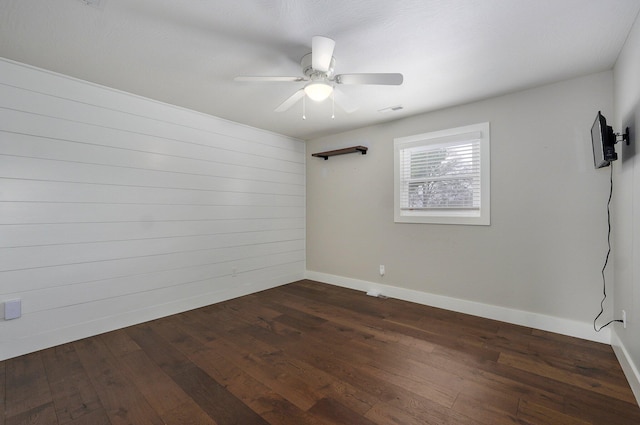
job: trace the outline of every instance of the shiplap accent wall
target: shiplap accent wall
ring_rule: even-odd
[[[17,298],[22,299],[22,318],[0,322],[0,360],[76,339],[247,294],[302,278],[305,270],[305,146],[303,142],[5,60],[0,60],[0,302]]]

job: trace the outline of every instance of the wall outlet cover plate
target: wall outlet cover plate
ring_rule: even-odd
[[[17,299],[18,300],[10,300],[6,301],[4,307],[5,307],[4,312],[4,319],[7,320],[17,319],[17,318],[21,317],[21,300]]]

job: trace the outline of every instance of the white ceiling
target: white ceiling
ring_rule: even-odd
[[[612,68],[640,8],[640,0],[235,0],[1,0],[0,5],[0,56],[140,95],[303,139],[307,139],[506,93]],[[405,74],[403,86],[341,86],[342,90],[360,109],[348,115],[336,107],[335,119],[331,119],[331,101],[318,104],[307,101],[306,121],[302,119],[302,101],[283,114],[272,111],[305,83],[234,83],[235,75],[301,75],[299,60],[310,51],[312,35],[322,35],[335,39],[336,73],[397,72]],[[402,104],[403,110],[392,113],[378,110]]]

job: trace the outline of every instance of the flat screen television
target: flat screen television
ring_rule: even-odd
[[[609,166],[611,161],[617,160],[617,154],[615,150],[616,137],[611,126],[607,126],[606,119],[599,111],[591,130],[591,135],[594,161],[594,165],[596,169]]]

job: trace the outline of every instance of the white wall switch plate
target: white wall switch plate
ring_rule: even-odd
[[[7,320],[17,319],[17,318],[21,317],[21,302],[20,298],[15,300],[11,300],[5,301],[4,306],[4,319]]]

